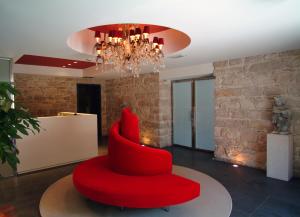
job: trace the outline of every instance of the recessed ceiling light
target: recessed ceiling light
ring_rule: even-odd
[[[240,167],[236,164],[231,165],[236,168],[238,167]]]
[[[75,61],[72,63],[76,64],[79,62]]]
[[[68,65],[71,66],[70,62]]]

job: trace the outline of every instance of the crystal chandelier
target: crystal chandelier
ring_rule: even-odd
[[[107,32],[103,32],[95,31],[95,38],[96,42],[95,46],[96,60],[96,68],[98,69],[99,64],[102,64],[102,68],[106,64],[111,64],[114,71],[121,73],[121,76],[129,76],[138,77],[141,71],[141,67],[144,65],[153,65],[153,72],[159,72],[164,66],[164,55],[162,50],[164,45],[164,38],[153,37],[151,41],[149,37],[150,33],[150,27],[145,25],[142,32],[140,27],[136,27],[135,25],[125,24],[121,27],[116,30],[111,30]]]

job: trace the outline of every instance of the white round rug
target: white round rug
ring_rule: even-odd
[[[168,213],[161,209],[126,209],[122,211],[117,207],[100,204],[86,199],[77,192],[73,185],[72,179],[72,175],[67,176],[59,180],[53,184],[46,190],[41,199],[39,208],[40,210],[41,217],[229,217],[232,209],[232,200],[230,195],[223,185],[211,177],[195,170],[179,166],[173,166],[173,172],[184,177],[197,181],[201,184],[201,194],[198,198],[180,205],[171,206]]]

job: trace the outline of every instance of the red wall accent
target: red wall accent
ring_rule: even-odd
[[[66,66],[65,68],[79,69],[83,69],[88,68],[95,65],[95,63],[91,62],[75,60],[66,59],[50,57],[39,56],[31,55],[23,55],[22,57],[18,59],[15,63],[18,64],[37,65],[42,66],[57,67],[61,67]],[[76,64],[73,62],[77,62]],[[70,64],[72,65],[67,65]]]
[[[120,28],[124,27],[124,24],[112,24],[108,25],[105,25],[93,27],[89,28],[90,30],[97,31],[104,33],[104,32],[107,33],[111,30],[118,30]],[[170,28],[162,26],[161,26],[149,24],[137,24],[136,27],[140,27],[143,32],[144,26],[149,26],[150,28],[150,34],[159,32],[164,31]],[[128,25],[131,26],[131,24]]]

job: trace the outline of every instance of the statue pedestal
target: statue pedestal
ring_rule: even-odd
[[[267,137],[267,176],[273,178],[288,181],[292,178],[293,174],[293,147],[292,136],[290,135],[272,134],[268,134]]]

